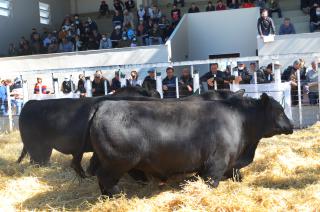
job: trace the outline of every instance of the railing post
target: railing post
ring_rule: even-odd
[[[214,90],[217,91],[217,84],[216,77],[217,77],[215,73],[214,76]]]
[[[85,77],[86,81],[85,85],[86,89],[86,97],[92,97],[92,87],[91,83],[90,76],[89,77]]]
[[[104,82],[104,91],[105,95],[108,95],[108,86],[107,79],[105,79]]]
[[[26,104],[29,99],[28,86],[27,81],[25,80],[22,81],[23,89],[23,105]]]
[[[161,99],[163,99],[163,94],[162,85],[162,81],[161,72],[157,72],[156,75],[156,88],[160,95]]]
[[[8,110],[9,127],[9,132],[12,132],[13,130],[13,120],[12,113],[11,100],[10,91],[10,87],[8,84],[6,87],[7,96]]]
[[[179,93],[179,88],[178,77],[175,78],[176,92],[176,98],[179,99],[180,98]]]
[[[53,78],[54,91],[55,97],[55,98],[59,98],[60,96],[60,91],[58,82],[58,78]]]
[[[201,92],[200,89],[201,91],[200,86],[199,72],[198,71],[194,71],[193,74],[193,91],[194,93],[197,92],[198,89],[199,96]]]
[[[298,88],[298,99],[299,115],[299,126],[301,130],[302,127],[302,121],[303,123],[302,117],[303,119],[302,114],[302,108],[301,93],[301,83],[300,78],[301,80],[300,73],[300,69],[298,69],[297,72],[297,76],[298,84],[297,82],[298,86],[297,84]]]

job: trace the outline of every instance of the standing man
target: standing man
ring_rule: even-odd
[[[261,13],[261,17],[258,19],[257,26],[258,32],[261,38],[265,37],[263,36],[275,35],[275,26],[273,21],[268,15],[268,11],[267,9],[263,9]]]
[[[319,87],[318,80],[317,61],[312,61],[311,65],[312,67],[307,73],[307,77],[306,75],[307,81],[307,85],[305,85],[305,88],[308,93],[309,101],[309,103],[313,105],[318,103],[319,101],[319,94],[318,85]]]
[[[223,72],[219,70],[218,69],[218,63],[214,63],[210,65],[210,71],[201,77],[200,80],[201,84],[203,82],[207,83],[208,87],[208,90],[214,90],[215,88],[215,83],[218,90],[219,89],[224,89],[224,80],[225,76]]]
[[[250,80],[250,84],[255,84],[255,83],[259,84],[264,83],[265,79],[265,75],[264,74],[261,70],[256,67],[256,62],[252,62],[251,61],[249,70]]]
[[[293,66],[289,66],[283,73],[281,77],[282,81],[285,81],[290,82],[291,86],[291,95],[292,105],[297,105],[298,103],[298,85],[297,70],[300,69],[300,62],[301,61],[297,60],[295,62],[294,60]]]
[[[179,89],[181,98],[182,97],[185,97],[193,94],[193,80],[191,76],[190,72],[188,68],[184,68],[182,71],[182,74],[179,80],[180,89]]]
[[[151,90],[152,89],[156,90],[156,85],[155,72],[156,71],[152,68],[148,70],[148,76],[146,76],[142,84],[142,87],[147,90]]]
[[[164,98],[176,98],[176,76],[174,76],[174,71],[173,67],[169,67],[166,69],[167,77],[162,81],[163,87],[163,92]]]

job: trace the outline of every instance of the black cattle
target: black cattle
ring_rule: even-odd
[[[234,167],[241,168],[242,164],[237,161],[252,161],[259,140],[264,137],[270,137],[277,134],[288,134],[293,132],[292,125],[286,116],[283,109],[279,103],[265,94],[264,94],[257,100],[250,98],[239,98],[235,97],[228,100],[216,101],[182,102],[124,101],[117,101],[101,102],[94,115],[90,129],[90,138],[93,148],[101,163],[97,171],[98,181],[102,194],[110,195],[118,191],[117,184],[123,174],[133,169],[142,171],[164,180],[174,174],[196,172],[205,179],[210,181],[214,187],[217,187],[224,174]]]
[[[81,177],[85,176],[84,172],[81,166],[82,157],[84,152],[91,152],[92,150],[90,143],[88,140],[88,131],[91,118],[95,110],[95,106],[98,102],[110,100],[120,100],[127,99],[124,97],[130,95],[130,99],[138,100],[144,96],[159,97],[159,93],[155,91],[145,91],[144,89],[137,87],[127,87],[129,88],[124,88],[111,96],[77,99],[57,99],[37,101],[35,100],[28,101],[26,105],[23,108],[19,120],[20,135],[24,146],[20,156],[17,162],[20,163],[28,152],[30,156],[30,162],[42,165],[48,163],[53,149],[65,154],[73,154],[73,159],[71,165]]]

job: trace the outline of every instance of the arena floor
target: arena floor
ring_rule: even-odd
[[[140,185],[136,183],[127,176],[122,179],[120,183],[123,193],[116,198],[103,200],[99,196],[100,192],[95,177],[90,178],[80,181],[69,166],[70,157],[54,152],[52,159],[51,167],[32,167],[28,165],[28,159],[19,165],[15,163],[20,153],[22,147],[18,131],[8,135],[0,135],[0,211],[32,210],[85,211],[204,211],[285,211],[289,210],[300,211],[320,211],[320,123],[308,128],[308,129],[297,131],[293,134],[288,136],[276,136],[272,138],[262,140],[257,150],[254,163],[242,171],[244,178],[242,183],[223,181],[217,189],[211,189],[200,179],[192,182],[175,179],[171,181],[166,185],[160,188],[155,180],[146,185]],[[87,154],[83,166],[87,165],[90,154]]]

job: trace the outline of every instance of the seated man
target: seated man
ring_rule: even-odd
[[[279,31],[279,35],[291,34],[295,34],[296,33],[295,30],[294,25],[290,22],[290,18],[285,18],[283,23],[280,27]]]
[[[215,11],[215,8],[213,4],[212,5],[212,1],[208,1],[208,6],[207,4],[206,9],[207,13],[209,11]]]
[[[119,71],[117,71],[115,72],[115,76],[112,80],[111,85],[111,92],[113,93],[120,88],[121,88],[121,84],[120,79]]]
[[[37,82],[34,87],[34,94],[40,94],[40,93],[44,94],[48,94],[49,92],[48,90],[47,92],[47,87],[44,83],[43,85],[42,78],[38,77],[37,80]]]
[[[156,83],[155,74],[155,70],[152,68],[148,70],[148,76],[146,76],[142,84],[142,87],[146,89],[147,90],[156,89]]]
[[[283,73],[281,77],[282,82],[283,81],[290,82],[291,86],[291,95],[292,105],[297,105],[298,103],[298,85],[297,74],[297,70],[300,69],[300,62],[301,61],[298,60],[294,61],[293,66],[289,66]]]
[[[171,12],[172,23],[175,23],[176,24],[180,21],[181,17],[181,10],[177,8],[177,6],[178,5],[174,4],[172,9]]]
[[[112,21],[113,27],[120,26],[122,27],[123,26],[124,18],[122,13],[121,13],[117,10],[115,10],[115,13],[112,19]]]
[[[318,80],[317,61],[312,61],[311,65],[312,67],[307,73],[307,77],[306,75],[307,81],[307,85],[305,85],[305,88],[308,93],[309,101],[309,103],[313,105],[318,103],[319,101],[319,94],[318,85],[319,87]]]
[[[237,81],[237,83],[242,84],[250,84],[250,82],[251,78],[248,71],[243,62],[238,62],[237,67],[236,66],[233,70],[233,73],[237,73],[235,75],[236,78],[238,76],[239,77]]]
[[[269,63],[264,71],[265,78],[264,83],[270,83],[274,82],[274,76],[272,64],[271,62],[270,65]]]
[[[160,30],[157,23],[154,23],[152,28],[149,32],[149,37],[147,45],[153,45],[155,40],[159,45],[163,43]]]
[[[316,7],[311,8],[310,13],[310,32],[314,32],[315,30],[320,29],[320,5],[319,5]]]
[[[108,93],[110,90],[110,85],[108,80],[104,78],[101,71],[96,71],[96,73],[94,75],[94,79],[92,83],[92,96],[104,96],[105,94],[105,80],[107,83],[107,87]]]
[[[228,4],[226,5],[230,8],[228,9],[238,9],[240,6],[239,2],[237,1],[239,0],[233,0]]]
[[[209,90],[214,90],[215,88],[215,84],[217,89],[224,89],[224,82],[225,76],[223,71],[218,70],[218,66],[219,67],[217,63],[214,63],[210,65],[210,71],[201,77],[200,80],[201,83],[207,83],[208,89]]]
[[[183,70],[182,68],[182,74],[179,81],[179,85],[180,97],[185,97],[193,94],[193,80],[191,76],[190,71],[189,72],[188,68],[184,68]]]
[[[272,13],[275,12],[279,13],[278,14],[278,17],[281,18],[282,18],[282,12],[279,4],[279,0],[268,0],[267,7],[269,10],[269,16],[272,17]]]
[[[250,80],[250,84],[260,84],[265,82],[265,76],[262,70],[257,68],[256,66],[256,62],[252,62],[251,61],[249,70]]]
[[[173,4],[177,5],[180,4],[181,4],[181,7],[184,7],[184,0],[174,0]]]
[[[176,77],[174,75],[174,69],[172,67],[168,67],[166,70],[167,76],[168,77],[164,78],[162,82],[163,86],[163,94],[164,98],[176,98]]]
[[[188,13],[196,13],[200,12],[199,8],[197,7],[195,3],[192,3],[190,9],[189,7]]]
[[[216,7],[216,11],[222,10],[226,10],[226,6],[223,4],[222,0],[218,0],[217,3]]]
[[[110,14],[110,12],[108,4],[106,4],[106,3],[104,0],[102,1],[101,2],[99,10],[99,17],[104,16],[108,13],[109,16]]]

